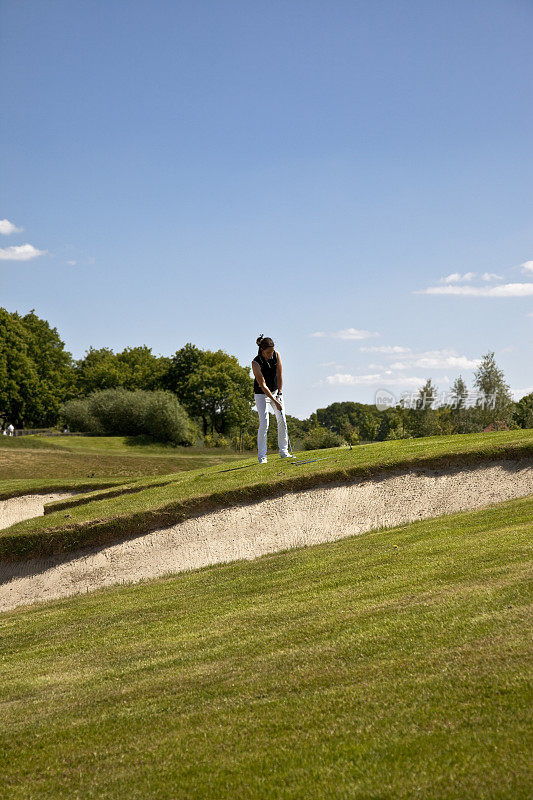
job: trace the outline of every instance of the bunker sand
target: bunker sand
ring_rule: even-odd
[[[494,460],[475,466],[441,469],[420,467],[396,470],[371,479],[362,479],[295,492],[199,515],[167,528],[114,544],[87,548],[65,555],[0,564],[0,610],[4,611],[35,602],[65,597],[117,584],[138,582],[223,562],[253,558],[280,550],[331,541],[368,531],[461,511],[478,509],[510,499],[533,494],[533,467],[530,460]]]
[[[74,496],[80,492],[72,491],[70,492],[59,492],[43,494],[31,494],[0,500],[0,530],[4,529],[21,521],[35,517],[43,516],[44,512],[44,505],[58,500]]]

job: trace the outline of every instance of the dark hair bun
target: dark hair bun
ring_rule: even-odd
[[[264,336],[264,334],[260,334],[258,338],[256,340],[256,344],[259,346]]]

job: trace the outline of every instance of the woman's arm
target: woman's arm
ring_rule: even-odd
[[[277,386],[279,394],[282,394],[283,376],[282,363],[281,358],[279,352],[277,354],[277,368],[276,372],[277,380]]]
[[[282,406],[280,402],[276,399],[267,386],[264,377],[260,368],[257,362],[252,362],[252,370],[255,377],[259,385],[263,391],[275,404],[279,410],[282,410]]]

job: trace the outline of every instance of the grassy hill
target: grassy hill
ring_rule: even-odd
[[[533,460],[533,430],[449,436],[442,436],[376,443],[354,448],[338,448],[301,454],[306,463],[291,463],[272,455],[267,465],[259,465],[255,458],[150,478],[141,478],[106,489],[98,489],[87,494],[46,506],[45,516],[23,521],[0,531],[0,559],[4,560],[71,551],[81,546],[103,543],[137,535],[174,524],[196,513],[232,505],[238,502],[258,500],[275,494],[382,473],[400,467],[458,465],[472,463],[496,457],[504,458],[521,457]],[[18,482],[2,486],[2,496],[9,497],[29,490]],[[55,482],[55,488],[84,486],[82,481]],[[39,485],[33,481],[32,490],[38,490]]]
[[[0,437],[0,481],[20,479],[21,487],[25,480],[32,480],[38,485],[55,484],[62,479],[74,484],[77,479],[87,485],[100,485],[143,476],[155,476],[235,460],[240,457],[236,452],[172,446],[155,443],[147,437],[65,436],[51,436],[32,435],[20,437]]]
[[[531,536],[533,532],[533,497],[474,512],[458,514],[242,562],[219,565],[176,576],[22,608],[0,615],[3,679],[0,685],[3,722],[0,741],[4,792],[13,800],[64,798],[115,800],[144,798],[319,800],[332,798],[526,800],[533,790],[528,734],[532,727],[528,666],[531,662]]]

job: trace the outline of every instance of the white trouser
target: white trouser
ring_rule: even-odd
[[[284,417],[284,408],[281,412],[266,394],[254,394],[255,402],[259,417],[259,428],[257,437],[258,449],[258,460],[260,461],[267,456],[267,433],[269,425],[269,412],[276,414],[278,446],[280,456],[286,457],[290,455],[288,448],[289,444],[285,418]],[[283,406],[283,397],[279,401]]]

